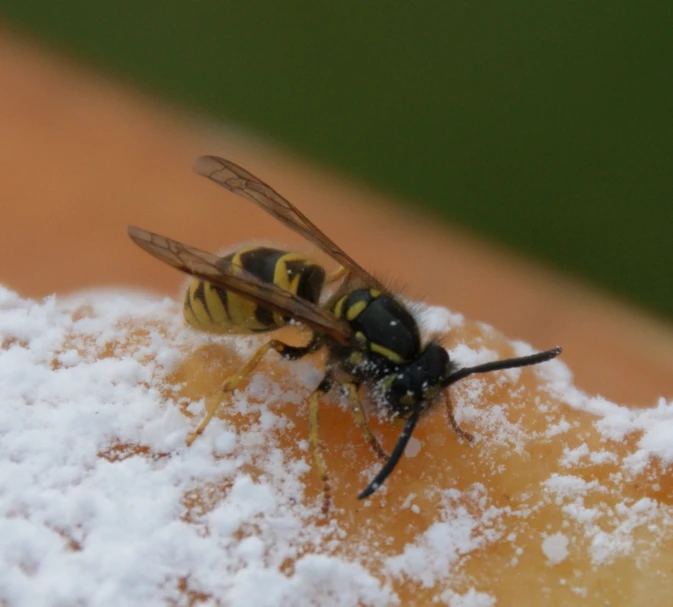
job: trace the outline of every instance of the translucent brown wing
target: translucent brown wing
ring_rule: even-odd
[[[388,294],[389,290],[358,264],[330,239],[293,205],[268,185],[244,169],[232,162],[215,156],[201,156],[195,161],[194,169],[197,174],[207,177],[217,184],[256,203],[278,220],[320,248],[351,274],[358,277],[367,285]]]
[[[188,274],[195,276],[223,289],[235,292],[270,310],[286,315],[307,325],[318,332],[326,334],[345,345],[352,345],[352,334],[347,325],[319,307],[274,284],[262,281],[252,274],[220,257],[168,238],[133,226],[128,226],[128,235],[139,246],[158,259]]]

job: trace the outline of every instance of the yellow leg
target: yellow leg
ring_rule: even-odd
[[[331,273],[327,275],[325,280],[325,284],[330,284],[339,280],[345,276],[347,272],[344,267],[339,267],[338,269]]]
[[[322,511],[323,515],[327,516],[329,512],[331,501],[331,494],[326,466],[320,448],[320,443],[318,431],[318,420],[319,396],[328,392],[331,386],[331,379],[326,377],[312,394],[309,406],[309,442],[313,455],[315,464],[323,484],[323,502]]]
[[[453,412],[453,408],[448,397],[444,397],[445,404],[445,408],[448,418],[449,424],[458,437],[463,439],[470,443],[474,442],[474,436],[470,433],[462,429],[459,425],[455,419]]]
[[[372,433],[369,427],[362,407],[359,399],[357,386],[353,383],[343,384],[348,392],[350,406],[356,422],[364,437],[371,446],[376,455],[384,462],[388,461],[389,457],[377,439]]]
[[[271,340],[259,348],[243,367],[236,373],[228,378],[223,384],[221,389],[221,393],[207,402],[206,407],[206,415],[195,430],[188,437],[186,441],[187,446],[190,446],[199,435],[201,435],[218,410],[222,402],[224,394],[235,390],[238,386],[255,368],[270,349],[274,349],[285,358],[296,359],[306,354],[311,350],[313,342],[305,347],[298,347],[290,346],[277,340]]]

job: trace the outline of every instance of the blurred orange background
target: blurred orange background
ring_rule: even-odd
[[[357,260],[377,274],[400,284],[405,294],[491,324],[511,338],[522,339],[541,349],[560,344],[579,386],[590,393],[601,394],[621,404],[650,406],[661,396],[673,398],[673,331],[668,324],[449,226],[404,209],[362,185],[345,182],[327,171],[260,141],[230,125],[207,124],[84,69],[0,30],[0,110],[3,126],[0,142],[0,172],[3,188],[0,234],[0,282],[25,296],[38,297],[98,287],[141,288],[176,295],[185,280],[132,246],[126,235],[126,225],[131,223],[213,251],[241,241],[266,240],[305,250],[307,244],[258,209],[192,174],[191,165],[198,154],[210,153],[230,158],[263,179],[292,201]]]

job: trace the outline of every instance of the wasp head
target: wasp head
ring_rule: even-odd
[[[429,403],[434,399],[445,384],[454,367],[446,350],[437,344],[432,342],[425,347],[418,357],[409,363],[402,365],[393,373],[384,378],[384,400],[393,413],[406,419],[420,403]]]

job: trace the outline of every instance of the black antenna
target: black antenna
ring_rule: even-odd
[[[367,487],[358,495],[358,499],[365,499],[379,489],[388,476],[392,473],[405,449],[408,442],[423,410],[420,402],[414,409],[411,416],[407,421],[393,451],[380,471]]]
[[[443,382],[441,386],[446,387],[473,374],[482,373],[537,364],[551,360],[556,357],[562,352],[562,348],[558,346],[549,350],[522,357],[499,360],[471,367],[460,369],[450,374]]]
[[[482,373],[537,364],[551,360],[556,357],[562,352],[562,348],[558,346],[552,349],[527,356],[500,360],[460,369],[450,374],[442,384],[443,388],[450,385],[473,374]],[[410,417],[407,421],[400,435],[393,451],[380,471],[364,490],[358,495],[358,499],[364,499],[370,496],[379,489],[397,465],[416,426],[424,409],[422,401],[414,409]]]

